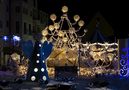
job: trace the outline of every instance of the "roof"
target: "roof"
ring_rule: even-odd
[[[88,31],[83,39],[84,42],[88,41],[89,42],[101,42],[101,43],[105,42],[109,42],[114,41],[115,37],[114,36],[114,31],[112,27],[106,20],[102,15],[100,12],[97,12],[91,20],[87,26],[88,30]]]
[[[92,35],[91,40],[90,38],[90,42],[95,43],[93,42],[98,42],[102,43],[107,42],[107,38],[99,31],[99,27],[96,27],[96,28],[93,34]]]

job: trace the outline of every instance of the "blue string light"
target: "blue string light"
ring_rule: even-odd
[[[128,66],[129,68],[129,62],[128,57],[129,59],[129,52],[128,54],[129,48],[122,48],[122,53],[123,53],[125,54],[121,54],[120,57],[120,76],[125,77],[127,77],[129,75],[129,71]]]
[[[15,36],[14,34],[13,39],[15,41],[20,41],[21,40],[19,36]]]
[[[8,39],[8,37],[7,36],[3,36],[3,40],[7,41]]]

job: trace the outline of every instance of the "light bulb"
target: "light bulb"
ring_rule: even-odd
[[[84,29],[84,33],[88,32],[87,31],[87,29]]]
[[[34,72],[38,72],[38,68],[34,68]]]
[[[43,44],[46,40],[47,42],[47,37],[43,37],[41,40],[41,41]]]
[[[69,28],[69,33],[73,34],[74,32],[75,34],[75,29],[76,28],[73,27]]]
[[[55,14],[51,14],[50,17],[51,20],[54,21],[55,21],[57,17],[56,16]]]
[[[68,12],[68,7],[67,6],[63,6],[62,9],[63,14],[64,13]]]
[[[44,76],[41,78],[45,81],[48,79],[46,78],[48,77]]]
[[[34,76],[32,76],[31,79],[31,81],[35,81],[36,77]]]
[[[63,39],[63,43],[64,41],[65,43],[68,41],[67,37],[64,37]]]
[[[59,23],[55,23],[54,26],[55,29],[59,29],[60,26]]]
[[[43,36],[47,36],[48,35],[48,31],[47,30],[43,30],[42,33]]]
[[[49,30],[52,31],[54,30],[54,26],[53,25],[49,25]]]
[[[64,36],[64,32],[63,31],[59,31],[58,34],[58,36],[63,37]]]
[[[80,16],[78,15],[74,15],[74,20],[77,22],[80,18]]]
[[[78,24],[80,27],[84,26],[84,21],[82,20],[81,19],[78,23]]]

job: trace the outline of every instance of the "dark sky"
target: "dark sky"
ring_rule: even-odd
[[[127,17],[127,12],[129,11],[126,4],[125,3],[127,2],[121,2],[117,0],[117,3],[116,0],[114,2],[111,0],[101,0],[101,2],[98,0],[91,0],[93,1],[89,0],[39,0],[39,8],[48,13],[49,14],[56,13],[57,15],[61,13],[61,7],[65,5],[68,6],[69,10],[69,14],[73,15],[78,14],[79,14],[82,19],[87,23],[89,23],[89,22],[92,18],[97,12],[100,12],[107,21],[112,27],[115,31],[115,35],[117,35],[121,37],[124,37],[128,35],[129,31],[127,26],[126,25],[127,19],[126,15]]]

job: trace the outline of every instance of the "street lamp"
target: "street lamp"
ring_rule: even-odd
[[[13,38],[14,44],[15,47],[16,41],[20,42],[19,41],[21,40],[19,36],[15,36],[14,34]]]

